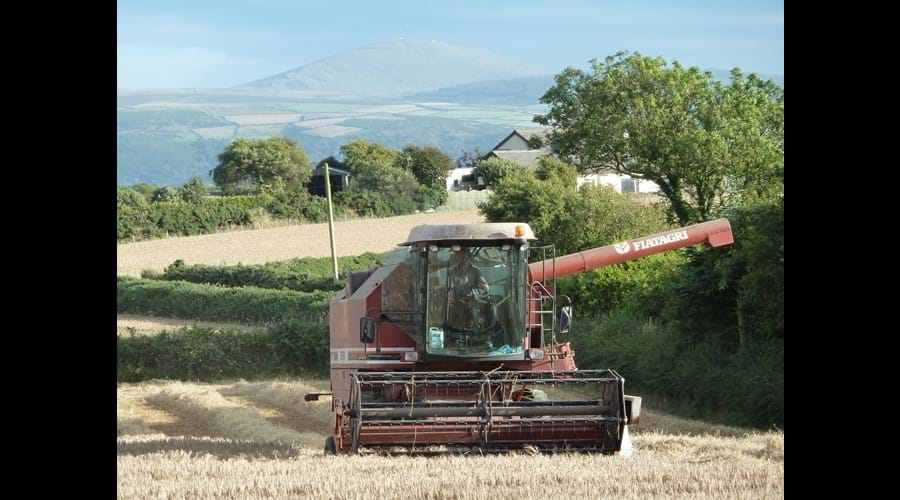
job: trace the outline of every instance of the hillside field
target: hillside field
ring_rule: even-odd
[[[117,245],[117,275],[139,276],[143,270],[162,270],[180,258],[188,264],[228,265],[239,264],[260,264],[303,257],[321,257],[330,256],[330,247],[327,223],[323,223],[237,231],[203,235],[162,239]],[[355,220],[335,223],[335,236],[338,256],[358,255],[367,252],[382,252],[391,250],[404,241],[413,226],[423,224],[484,223],[484,218],[475,210],[442,211],[378,219]]]

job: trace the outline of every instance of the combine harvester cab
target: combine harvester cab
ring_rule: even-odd
[[[334,433],[326,442],[326,452],[439,453],[491,453],[518,450],[545,451],[584,451],[630,455],[632,450],[627,427],[639,422],[640,398],[624,395],[624,378],[613,369],[577,370],[571,345],[560,338],[571,334],[572,306],[566,297],[556,297],[557,277],[696,244],[725,245],[734,242],[728,220],[722,219],[556,258],[553,247],[528,248],[534,234],[526,223],[416,226],[405,243],[378,268],[348,275],[348,284],[330,303],[330,333],[332,408],[335,413]],[[321,394],[308,394],[309,401]]]

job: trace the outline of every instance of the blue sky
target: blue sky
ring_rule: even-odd
[[[254,0],[118,1],[117,19],[117,87],[125,89],[208,87],[226,87],[252,81],[373,42],[404,37],[480,48],[557,72],[566,66],[586,67],[589,59],[606,57],[620,50],[635,51],[709,69],[730,69],[736,65],[747,72],[784,74],[784,1],[656,1],[516,0],[444,1],[354,0],[350,1]]]

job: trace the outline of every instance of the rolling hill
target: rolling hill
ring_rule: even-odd
[[[480,81],[509,79],[546,74],[550,71],[479,49],[451,45],[439,42],[400,39],[391,41],[379,42],[313,62],[285,72],[247,84],[243,86],[256,89],[346,92],[361,95],[388,95],[406,92],[415,92]]]

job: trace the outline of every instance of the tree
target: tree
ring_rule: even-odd
[[[379,167],[381,168],[392,167],[396,164],[399,152],[376,143],[371,143],[363,139],[357,139],[341,146],[340,151],[345,158],[346,165],[352,174],[358,174],[361,168],[367,167]]]
[[[409,171],[415,176],[419,183],[430,188],[446,190],[446,179],[448,174],[454,167],[454,161],[449,155],[432,146],[420,147],[413,145],[408,145],[401,151],[396,163],[399,168]]]
[[[201,177],[195,176],[190,179],[181,187],[180,191],[181,199],[186,202],[191,203],[199,203],[203,200],[207,193],[207,189],[205,184]]]
[[[139,193],[147,199],[152,198],[154,192],[158,190],[160,186],[154,184],[148,183],[138,183],[125,189],[129,189]]]
[[[447,195],[445,180],[440,181],[439,188],[427,185],[417,178],[415,172],[427,172],[429,163],[436,162],[434,153],[427,148],[408,147],[402,153],[379,144],[361,139],[357,139],[340,147],[348,168],[354,176],[349,188],[338,194],[337,198],[340,203],[351,208],[361,215],[380,216],[407,214],[419,209],[425,209],[440,205],[446,201]],[[445,157],[452,169],[452,161],[449,157],[435,149],[439,153]],[[427,178],[434,183],[435,178]]]
[[[503,158],[491,157],[481,161],[478,166],[476,174],[484,179],[486,186],[492,187],[503,177],[514,171],[525,169],[525,166],[517,162]]]
[[[174,202],[181,201],[181,197],[178,189],[169,186],[165,186],[157,189],[153,194],[150,200],[155,203],[164,202]]]
[[[547,114],[536,116],[534,121],[554,127],[550,137],[560,148],[562,154],[584,172],[606,169],[655,182],[670,203],[673,212],[682,224],[707,219],[722,206],[739,204],[748,199],[778,196],[779,190],[775,172],[783,172],[783,126],[784,106],[783,89],[771,81],[763,81],[753,73],[746,80],[738,69],[732,71],[730,85],[714,81],[712,74],[695,68],[685,69],[675,61],[670,68],[663,59],[644,57],[639,54],[619,53],[600,62],[593,60],[591,73],[568,67],[555,78],[555,83],[540,100],[551,108]]]
[[[140,192],[130,188],[117,187],[117,209],[121,209],[125,207],[131,207],[136,208],[144,206],[147,202],[147,198]]]
[[[282,183],[288,189],[299,189],[309,181],[312,171],[307,155],[294,140],[274,136],[268,139],[236,139],[219,156],[219,164],[210,173],[215,184],[222,189],[223,194],[258,193],[267,186]]]
[[[577,185],[577,170],[575,166],[552,156],[547,155],[538,158],[538,166],[535,171],[537,178],[543,180],[557,180],[569,189],[575,189]]]
[[[606,186],[584,186],[576,191],[572,166],[558,160],[549,160],[543,168],[544,180],[526,168],[516,169],[499,179],[490,198],[480,207],[489,222],[526,222],[531,226],[540,244],[554,244],[559,255],[609,244],[613,242],[653,233],[667,228],[664,211],[656,207],[639,204]]]
[[[418,201],[422,196],[421,187],[412,174],[406,171],[393,167],[374,167],[366,165],[360,165],[360,169],[355,178],[348,188],[338,193],[336,197],[339,204],[352,208],[359,215],[380,217],[413,213],[418,207]]]
[[[474,151],[462,150],[461,155],[455,162],[456,168],[477,168],[483,155],[477,146]]]
[[[567,189],[558,182],[542,182],[530,171],[524,168],[519,168],[500,178],[493,187],[493,194],[479,208],[489,222],[524,222],[529,224],[542,244],[551,243],[547,239],[553,232],[552,228],[558,227],[561,219],[568,216],[567,211],[573,204],[574,191]]]

